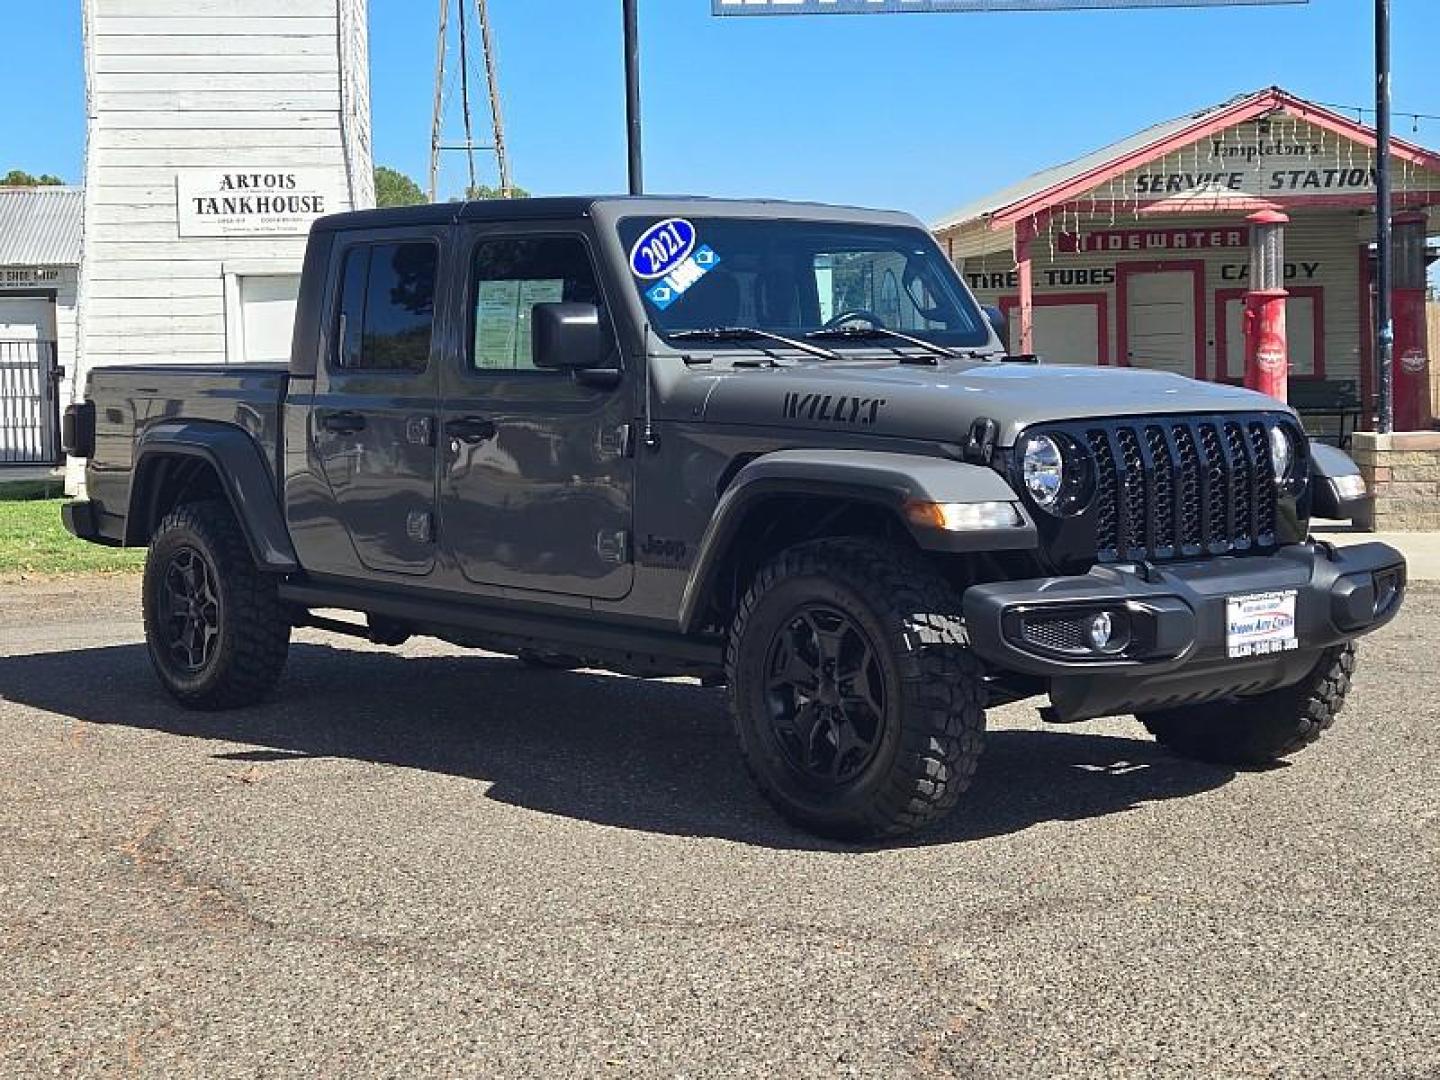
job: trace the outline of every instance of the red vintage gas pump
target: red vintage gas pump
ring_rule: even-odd
[[[1398,431],[1428,430],[1432,425],[1425,303],[1425,249],[1426,221],[1422,214],[1394,218],[1393,226],[1393,254],[1392,303],[1394,332],[1393,375],[1394,428]]]
[[[1285,317],[1287,292],[1284,287],[1284,225],[1289,222],[1287,215],[1275,210],[1263,210],[1248,216],[1252,231],[1249,290],[1245,297],[1245,385],[1283,401],[1287,401],[1289,360]]]

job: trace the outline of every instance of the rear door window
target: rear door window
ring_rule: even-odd
[[[348,250],[342,274],[337,333],[337,366],[344,370],[371,371],[421,371],[427,366],[433,329],[438,247],[429,241],[359,245]]]

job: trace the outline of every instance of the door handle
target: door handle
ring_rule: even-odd
[[[471,445],[487,441],[497,435],[497,427],[493,421],[477,416],[469,416],[452,419],[445,423],[445,433],[449,436]]]
[[[327,431],[339,434],[353,434],[362,430],[366,427],[366,421],[364,415],[350,411],[340,411],[322,415],[320,422],[321,427]]]

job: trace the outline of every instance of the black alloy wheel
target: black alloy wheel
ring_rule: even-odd
[[[165,689],[186,707],[201,709],[234,708],[258,702],[273,688],[285,664],[293,617],[278,598],[278,575],[259,570],[244,534],[229,505],[216,499],[180,504],[163,517],[151,535],[142,588],[142,605],[147,647],[154,669]]]
[[[766,679],[771,731],[786,763],[806,782],[817,787],[841,787],[862,773],[872,763],[884,737],[887,694],[883,669],[874,646],[863,628],[844,612],[824,604],[807,604],[773,634],[768,652]]]
[[[170,556],[164,572],[163,591],[167,606],[163,623],[164,646],[172,661],[188,673],[197,673],[203,670],[212,657],[220,632],[221,600],[215,581],[214,571],[201,553],[188,545],[175,550]]]
[[[785,818],[818,835],[849,841],[905,835],[938,821],[952,810],[974,773],[983,744],[985,687],[982,668],[968,647],[958,595],[924,558],[909,548],[866,537],[838,537],[812,540],[784,550],[755,573],[734,615],[725,653],[732,719],[744,763],[763,794]]]

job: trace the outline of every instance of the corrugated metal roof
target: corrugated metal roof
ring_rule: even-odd
[[[83,189],[78,187],[43,186],[39,187],[0,187],[0,265],[78,265],[80,261],[83,212]]]
[[[961,225],[995,212],[1086,174],[1111,162],[1152,145],[1158,144],[1203,121],[1208,117],[1258,95],[1251,93],[1171,120],[1165,121],[1066,163],[1041,171],[1006,188],[978,199],[947,215],[931,227],[938,232]]]

